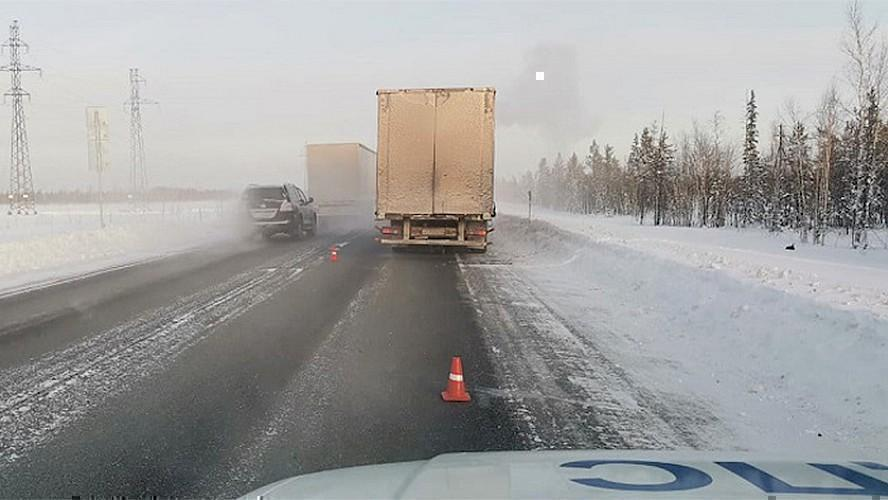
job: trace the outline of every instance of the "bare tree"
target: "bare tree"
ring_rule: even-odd
[[[832,167],[835,160],[837,138],[840,132],[839,128],[840,124],[839,109],[840,105],[837,88],[834,83],[827,90],[822,97],[820,105],[816,113],[818,159],[815,171],[815,201],[813,213],[813,240],[815,244],[824,244],[824,232],[829,218],[830,206],[830,178],[832,174]]]
[[[778,110],[778,122],[786,124],[795,124],[800,122],[805,123],[810,117],[810,115],[805,113],[794,97],[789,97],[784,100],[782,105]]]
[[[878,26],[875,22],[871,24],[866,21],[860,0],[852,0],[848,5],[846,16],[848,24],[841,43],[842,50],[848,58],[846,69],[846,75],[850,84],[854,90],[856,99],[856,107],[861,108],[865,105],[867,98],[866,94],[871,88],[875,89],[880,102],[885,97],[886,74],[888,74],[888,45],[879,33]]]

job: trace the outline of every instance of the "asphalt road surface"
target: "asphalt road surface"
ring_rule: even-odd
[[[287,476],[338,467],[426,458],[445,452],[522,448],[515,425],[499,399],[479,393],[471,404],[446,404],[440,400],[452,356],[461,354],[470,388],[495,388],[497,384],[477,326],[476,312],[460,292],[460,270],[453,254],[395,253],[374,243],[371,232],[357,231],[302,240],[244,244],[190,253],[0,299],[0,497],[62,497],[98,495],[234,496]],[[328,247],[340,243],[339,262],[329,262]]]

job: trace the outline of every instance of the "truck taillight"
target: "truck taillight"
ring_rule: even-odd
[[[401,234],[401,229],[400,227],[392,226],[385,226],[381,228],[381,231],[383,235],[397,235]]]
[[[486,228],[482,227],[478,227],[476,228],[472,228],[466,233],[470,236],[474,236],[483,237],[487,235],[488,231]]]

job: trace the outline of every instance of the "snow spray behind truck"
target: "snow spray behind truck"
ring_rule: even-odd
[[[419,245],[463,247],[486,250],[489,225],[495,215],[493,191],[494,175],[494,126],[495,90],[491,88],[452,88],[446,89],[378,90],[378,137],[376,218],[387,223],[380,227],[382,244],[397,246]]]
[[[375,190],[373,173],[376,161],[376,153],[368,147],[358,143],[337,143],[333,144],[306,144],[306,154],[307,190],[316,201],[321,226],[325,227],[345,225],[362,225],[366,227],[372,223],[373,205]]]

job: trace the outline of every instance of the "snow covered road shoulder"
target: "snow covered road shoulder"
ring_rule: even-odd
[[[154,207],[149,210],[136,212],[128,204],[111,205],[106,208],[106,227],[101,228],[97,208],[90,206],[66,205],[44,207],[36,216],[1,216],[0,221],[0,291],[9,292],[66,279],[102,270],[144,261],[203,246],[239,240],[241,234],[236,226],[233,207],[226,207],[217,202],[184,202]]]
[[[824,247],[799,242],[797,234],[791,232],[773,233],[757,229],[715,228],[699,228],[640,225],[633,217],[570,214],[543,210],[534,213],[534,218],[546,221],[563,230],[584,236],[595,242],[620,246],[691,267],[722,272],[732,277],[821,302],[835,308],[868,311],[888,321],[888,250],[882,246],[864,251],[850,250],[846,235],[830,234]],[[505,204],[500,212],[526,217],[526,207]],[[873,239],[888,243],[888,236],[883,232],[874,234]],[[785,246],[795,245],[796,251],[786,251]]]
[[[830,307],[825,300],[786,291],[716,268],[674,258],[668,249],[663,257],[634,249],[628,244],[580,234],[561,230],[548,223],[500,216],[489,255],[464,257],[461,264],[470,298],[475,302],[490,349],[513,402],[513,410],[540,447],[604,445],[614,447],[690,448],[794,453],[875,454],[888,451],[888,364],[888,321],[874,313]],[[772,264],[760,254],[755,258],[764,266]],[[518,322],[522,328],[510,328],[510,322]],[[534,407],[539,397],[550,399]]]

